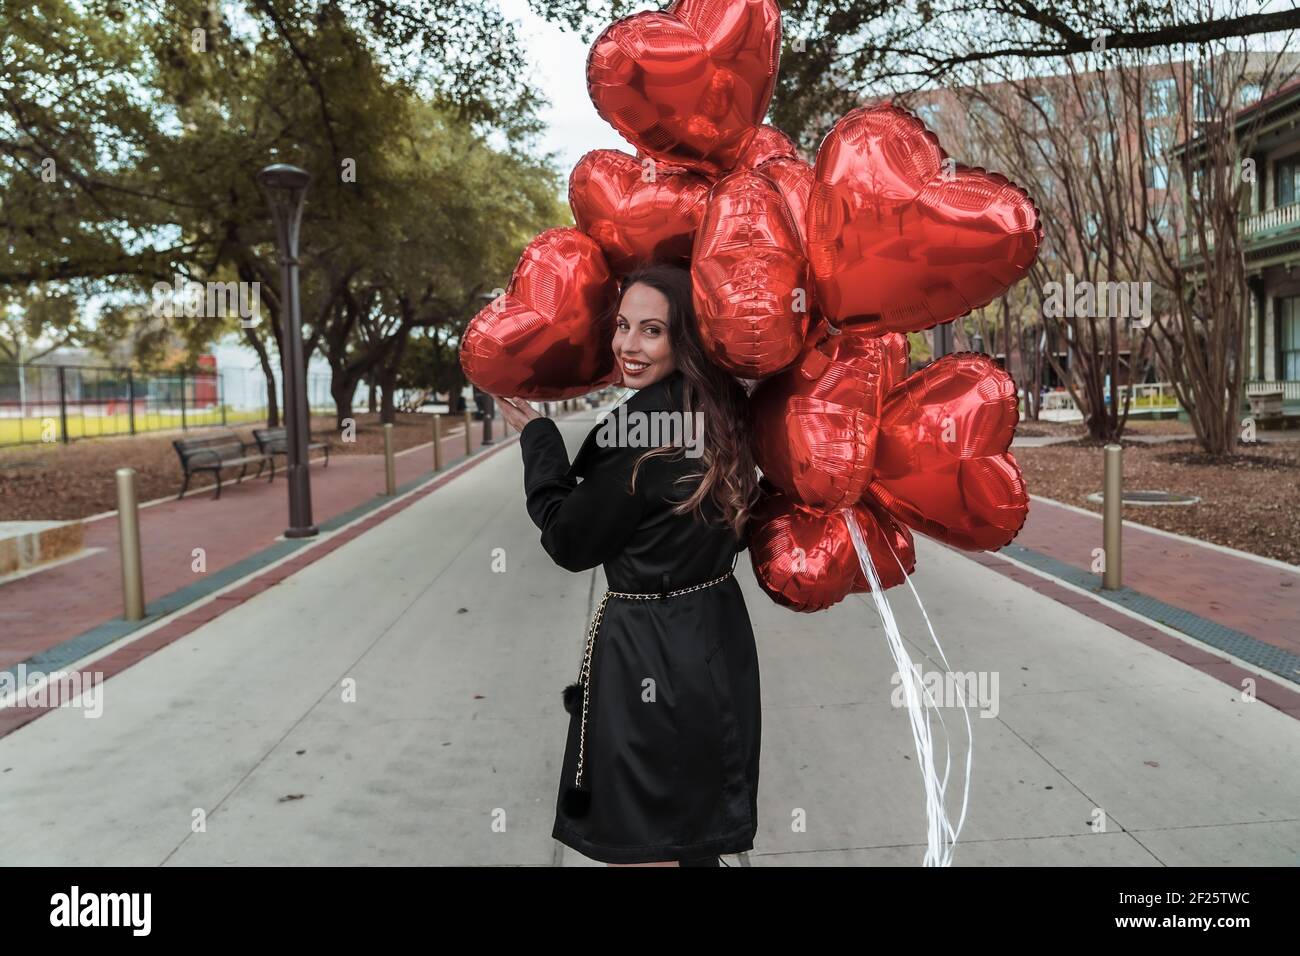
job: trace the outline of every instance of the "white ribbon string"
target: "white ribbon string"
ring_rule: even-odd
[[[937,715],[944,730],[945,768],[941,781],[936,771],[930,717],[931,708],[938,712],[939,707],[922,678],[920,668],[910,659],[863,534],[851,507],[842,512],[877,611],[885,631],[887,643],[901,679],[926,799],[927,845],[923,866],[950,866],[954,847],[965,818],[968,800],[973,750],[973,732],[960,682],[954,681],[967,726],[968,738],[966,772],[961,811],[957,825],[953,828],[948,818],[945,799],[951,762],[947,728],[941,712]],[[885,540],[915,598],[945,669],[945,683],[951,670],[921,600],[886,535]],[[922,694],[929,706],[922,702]]]

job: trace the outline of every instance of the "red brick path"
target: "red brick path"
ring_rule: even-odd
[[[1195,543],[1168,537],[1125,523],[1123,530],[1122,583],[1127,587],[1290,652],[1300,655],[1300,569],[1290,571]],[[1035,497],[1030,503],[1027,523],[1014,542],[1078,568],[1091,570],[1093,549],[1102,546],[1102,522],[1099,516],[1086,515]],[[1125,515],[1133,518],[1134,508]]]

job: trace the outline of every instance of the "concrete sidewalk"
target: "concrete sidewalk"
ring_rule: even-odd
[[[399,512],[135,663],[104,684],[100,719],[73,708],[55,710],[0,739],[0,817],[8,822],[0,864],[396,864],[591,865],[550,838],[567,716],[559,692],[577,673],[590,612],[605,583],[599,571],[571,575],[550,562],[524,509],[518,448],[501,448]],[[955,552],[919,538],[915,582],[954,671],[987,673],[997,692],[985,718],[972,706],[975,746],[970,805],[955,856],[957,865],[1295,865],[1300,859],[1300,724],[1266,704],[1244,701],[1215,679]],[[759,835],[748,861],[755,865],[920,865],[925,828],[922,792],[905,711],[890,706],[892,665],[870,598],[861,595],[814,616],[786,612],[761,594],[744,559],[738,569],[760,646],[764,712]],[[925,626],[906,587],[888,592],[913,655],[927,672]],[[959,708],[944,709],[954,760],[949,811],[958,814],[966,729]],[[561,423],[572,451],[595,419],[590,414]]]

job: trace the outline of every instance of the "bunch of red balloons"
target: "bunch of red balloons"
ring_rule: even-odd
[[[1028,514],[1022,473],[1008,450],[1018,419],[1017,388],[995,361],[973,353],[950,354],[909,376],[907,332],[929,329],[992,302],[1026,274],[1043,239],[1037,209],[1025,192],[999,175],[953,163],[917,117],[893,105],[854,109],[833,125],[810,166],[782,132],[763,123],[779,71],[782,21],[775,0],[678,0],[663,12],[641,12],[612,24],[596,39],[587,62],[588,89],[600,115],[637,149],[637,156],[602,149],[585,154],[570,175],[569,200],[577,226],[541,232],[526,248],[505,293],[473,318],[461,344],[461,363],[469,381],[492,393],[537,400],[575,397],[620,380],[611,347],[618,280],[640,264],[666,261],[691,268],[700,334],[714,362],[740,378],[759,381],[751,396],[752,423],[763,494],[750,525],[750,552],[757,579],[775,601],[801,611],[818,610],[869,587],[841,511],[852,509],[884,588],[901,583],[916,563],[910,528],[969,551],[1001,548],[1015,536]]]

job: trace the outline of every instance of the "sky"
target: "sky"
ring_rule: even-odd
[[[548,130],[539,138],[542,150],[557,150],[559,164],[566,176],[583,154],[593,149],[608,148],[634,153],[634,149],[597,114],[587,92],[585,70],[588,47],[578,36],[531,13],[526,0],[497,0],[505,17],[520,23],[519,31],[525,40],[528,58],[534,67],[533,78],[552,105],[541,114]]]

